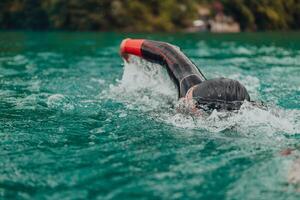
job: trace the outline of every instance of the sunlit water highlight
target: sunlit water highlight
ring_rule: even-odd
[[[23,199],[74,199],[78,198],[117,199],[268,199],[298,199],[300,186],[299,151],[300,117],[300,38],[297,33],[290,33],[288,39],[283,40],[280,34],[198,35],[188,34],[170,35],[130,35],[130,37],[144,37],[162,40],[176,44],[196,63],[208,78],[223,76],[239,80],[246,86],[253,100],[262,101],[267,105],[267,109],[262,109],[245,102],[240,111],[235,113],[214,112],[209,115],[195,116],[177,111],[183,104],[177,100],[176,89],[161,66],[132,57],[130,63],[123,63],[118,54],[118,45],[125,35],[98,33],[25,33],[1,32],[0,37],[0,143],[1,150],[0,165],[0,197],[6,199],[18,198]],[[294,149],[290,156],[283,156],[281,152],[289,148]]]

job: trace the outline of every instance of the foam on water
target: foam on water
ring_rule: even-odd
[[[121,83],[121,87],[129,91],[134,91],[140,89],[148,89],[152,90],[156,94],[160,94],[170,96],[176,95],[176,89],[170,79],[166,72],[166,70],[159,65],[149,63],[146,61],[138,58],[132,57],[129,63],[125,62],[124,67],[124,71]]]
[[[117,85],[110,85],[109,96],[115,99],[125,102],[128,108],[133,108],[144,111],[159,110],[165,107],[170,107],[170,102],[174,102],[177,98],[176,88],[168,76],[166,71],[161,66],[154,64],[148,63],[145,61],[137,58],[131,57],[130,63],[125,62],[124,67],[124,72],[121,80],[119,80]],[[105,90],[104,93],[108,93]],[[106,96],[105,94],[100,96]]]
[[[61,94],[54,94],[50,96],[49,96],[47,100],[47,106],[51,109],[58,109],[63,111],[64,112],[70,111],[74,109],[74,106],[72,102],[68,98]]]

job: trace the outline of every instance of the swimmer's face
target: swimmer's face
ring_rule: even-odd
[[[177,109],[178,112],[182,113],[191,114],[197,116],[202,116],[204,111],[200,109],[199,110],[196,106],[196,101],[192,99],[190,99],[186,97],[185,98],[181,98],[179,102],[179,107]]]

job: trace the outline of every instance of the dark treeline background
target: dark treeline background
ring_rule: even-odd
[[[47,29],[70,30],[86,30],[139,31],[173,31],[182,30],[191,25],[193,21],[199,17],[197,9],[202,5],[210,7],[215,1],[201,0],[103,0],[0,0],[0,29],[29,29],[40,30]],[[231,16],[238,22],[243,30],[255,31],[256,30],[294,30],[300,28],[300,0],[219,0],[223,5],[223,9],[224,13]],[[211,16],[215,14],[212,8]]]

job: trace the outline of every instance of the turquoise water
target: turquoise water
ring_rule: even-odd
[[[300,33],[250,33],[226,35],[194,34],[177,34],[131,35],[111,33],[0,32],[0,199],[300,199],[300,166],[299,162],[300,120]],[[252,99],[264,101],[268,108],[264,110],[245,103],[239,112],[230,114],[214,112],[209,116],[196,117],[176,111],[181,105],[177,102],[175,90],[162,68],[131,57],[131,64],[124,64],[118,54],[118,47],[122,39],[127,37],[138,38],[142,37],[170,42],[180,47],[200,68],[208,78],[223,76],[236,79],[242,82],[249,91]],[[294,149],[290,156],[283,156],[281,152],[288,148]]]

